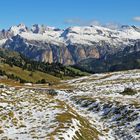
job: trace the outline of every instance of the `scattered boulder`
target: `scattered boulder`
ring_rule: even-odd
[[[136,133],[137,132],[140,132],[140,123],[138,123],[135,128]]]
[[[1,84],[0,83],[0,88],[5,88],[6,86],[7,85]]]
[[[137,91],[131,88],[125,88],[123,92],[122,92],[119,94],[126,95],[133,95],[137,94]]]
[[[48,92],[48,94],[53,95],[53,96],[58,94],[56,90],[52,89],[49,89]]]
[[[84,100],[81,102],[81,107],[87,107],[92,104],[92,101]]]

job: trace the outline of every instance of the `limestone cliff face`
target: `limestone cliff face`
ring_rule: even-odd
[[[95,48],[90,48],[92,49],[88,49],[86,52],[86,56],[89,58],[98,58],[96,59],[100,58],[100,56],[99,51]]]
[[[63,47],[65,48],[61,51],[61,62],[62,64],[71,65],[75,64],[74,60],[72,58],[71,51],[70,53],[67,47]]]
[[[46,52],[45,50],[43,54],[42,52],[42,58],[40,59],[44,62],[47,62],[52,63],[53,61],[53,54],[51,50],[47,50]]]
[[[87,58],[86,57],[86,53],[84,49],[82,48],[78,48],[77,51],[77,55],[79,59],[79,60]]]

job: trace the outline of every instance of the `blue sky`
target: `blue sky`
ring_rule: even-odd
[[[63,28],[70,26],[77,25],[102,24],[117,24],[115,23],[124,24],[135,25],[140,26],[140,0],[0,0],[0,29],[3,28],[7,28],[11,26],[12,25],[16,25],[20,23],[23,23],[29,26],[36,23],[41,24]]]

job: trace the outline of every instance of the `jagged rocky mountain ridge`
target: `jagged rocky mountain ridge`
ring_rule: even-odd
[[[17,51],[23,54],[28,57],[39,61],[52,62],[59,62],[63,64],[68,65],[76,64],[82,60],[90,58],[101,59],[99,58],[104,58],[109,54],[115,54],[118,52],[122,51],[127,47],[133,47],[137,44],[139,44],[140,34],[140,28],[133,26],[122,26],[117,29],[110,29],[105,27],[97,26],[71,27],[64,30],[52,27],[47,27],[49,26],[35,24],[30,29],[23,24],[21,24],[17,26],[13,26],[8,30],[4,30],[0,31],[0,47],[6,48]],[[130,49],[128,53],[134,52],[135,51],[139,51],[139,45],[134,49]]]

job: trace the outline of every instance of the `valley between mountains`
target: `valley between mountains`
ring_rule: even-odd
[[[36,87],[33,85],[24,85],[20,86],[14,85],[10,86],[10,84],[7,85],[3,83],[0,87],[0,139],[3,140],[61,140],[139,140],[140,138],[140,70],[130,70],[128,71],[124,71],[111,73],[95,74],[78,78],[67,80],[62,80],[59,84],[55,85],[45,86],[45,85]]]

